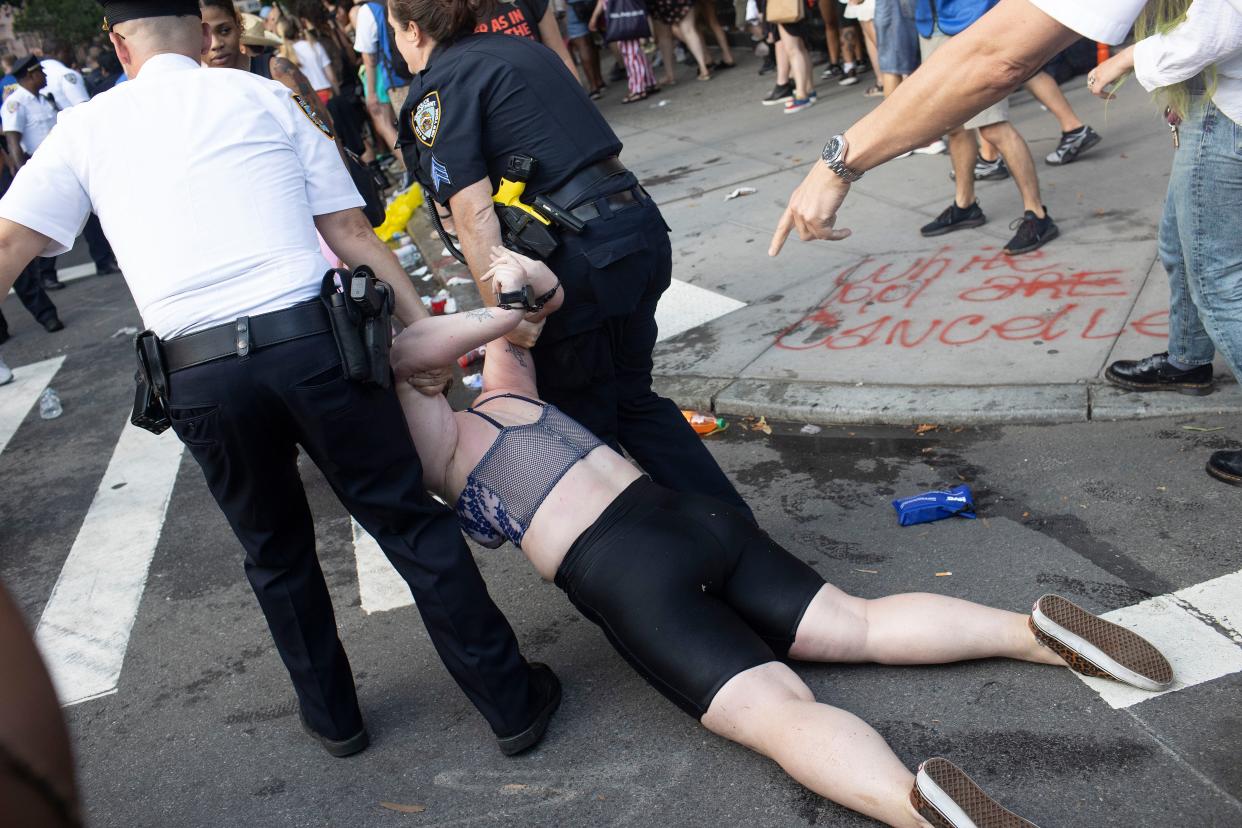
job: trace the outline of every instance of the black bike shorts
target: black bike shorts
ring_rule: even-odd
[[[601,627],[617,651],[655,688],[696,719],[703,717],[717,692],[729,679],[746,670],[787,656],[805,610],[825,582],[812,568],[780,547],[747,518],[723,503],[702,495],[668,491],[644,477],[632,483],[574,543],[557,571],[556,583],[587,618]]]

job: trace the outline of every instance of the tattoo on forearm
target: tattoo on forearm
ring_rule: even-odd
[[[509,342],[506,342],[506,349],[515,359],[521,367],[526,368],[527,366],[526,354],[525,349],[520,348]]]
[[[494,319],[494,316],[488,308],[480,308],[467,312],[465,315],[466,318],[474,320],[482,324],[486,320]]]

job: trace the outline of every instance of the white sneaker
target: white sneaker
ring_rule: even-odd
[[[936,155],[945,153],[947,149],[947,145],[942,139],[938,139],[925,146],[914,149],[912,152],[916,154],[927,155]]]
[[[0,386],[6,385],[14,381],[14,377],[12,370],[5,363],[1,357],[0,360]]]

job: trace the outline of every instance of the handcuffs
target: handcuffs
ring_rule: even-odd
[[[509,310],[521,310],[527,313],[537,312],[543,309],[561,287],[559,278],[555,285],[543,295],[535,296],[533,288],[529,283],[516,291],[497,291],[497,308]]]

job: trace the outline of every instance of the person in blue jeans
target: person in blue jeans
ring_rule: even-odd
[[[1118,360],[1107,367],[1106,378],[1115,385],[1135,391],[1164,390],[1199,396],[1213,391],[1213,358],[1218,350],[1236,377],[1242,378],[1242,236],[1238,232],[1238,217],[1242,215],[1242,5],[1235,0],[1187,0],[1181,3],[1149,4],[1150,13],[1138,21],[1139,42],[1115,55],[1089,75],[1088,86],[1096,96],[1111,98],[1114,82],[1133,69],[1139,84],[1168,98],[1171,124],[1176,124],[1174,160],[1159,235],[1159,255],[1170,279],[1170,333],[1167,351],[1139,360]],[[1219,450],[1210,456],[1205,470],[1215,479],[1242,486],[1242,450]]]

